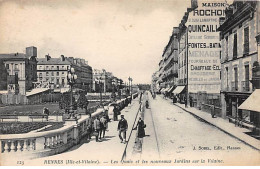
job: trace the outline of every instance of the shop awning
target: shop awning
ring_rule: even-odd
[[[174,87],[174,86],[171,87],[166,91],[170,93],[170,91],[171,93]]]
[[[169,89],[170,88],[165,88],[163,92],[167,92]]]
[[[26,92],[26,95],[27,97],[30,96],[41,93],[45,92],[51,89],[47,88],[34,88],[36,89],[32,89],[30,92]]]
[[[259,102],[260,98],[260,89],[255,89],[255,90],[241,105],[237,108],[242,109],[252,111],[260,112],[260,106]]]
[[[175,94],[179,94],[180,93],[184,90],[185,86],[177,86],[173,92],[171,93]]]
[[[162,88],[161,92],[164,92],[166,88]]]

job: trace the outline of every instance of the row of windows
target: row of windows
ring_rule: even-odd
[[[61,84],[65,84],[65,80],[63,77],[60,82],[60,78],[56,78],[56,84],[60,84],[61,81]],[[49,82],[55,83],[55,78],[46,78],[46,81]],[[44,79],[41,77],[39,77],[39,81],[42,81]]]
[[[46,70],[68,70],[69,68],[69,66],[45,66],[45,71]],[[39,70],[40,70],[44,69],[44,66],[39,66]]]
[[[244,91],[248,91],[250,90],[249,85],[250,84],[249,77],[250,76],[249,71],[249,65],[245,65],[245,77],[241,84],[242,90]],[[238,76],[239,70],[238,72],[238,67],[234,67],[233,69],[234,77],[232,82],[231,83],[231,90],[236,91],[238,91]],[[227,66],[226,68],[226,86],[228,90],[229,88],[229,70]]]
[[[46,72],[46,76],[50,76],[48,75],[54,76],[55,72]],[[56,76],[59,76],[60,74],[60,72],[56,72]],[[42,77],[43,74],[41,73],[39,73],[39,77]],[[64,73],[66,72],[61,72],[62,75],[66,74]]]
[[[249,52],[249,28],[248,26],[244,28],[244,43],[243,50],[244,48],[243,54],[248,54]],[[237,57],[238,51],[238,47],[237,43],[238,45],[237,36],[237,32],[235,31],[233,35],[233,59],[236,59]],[[226,36],[225,38],[226,44],[225,48],[226,56],[226,60],[228,59],[229,47],[229,36]]]

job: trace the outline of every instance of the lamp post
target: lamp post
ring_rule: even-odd
[[[116,97],[115,90],[115,80],[113,78],[112,83],[112,96],[114,102]]]
[[[100,98],[100,106],[102,106],[102,78],[100,77],[98,78],[96,78],[96,82],[99,84]]]
[[[133,79],[129,76],[128,81],[129,79],[129,87],[130,95],[132,98],[132,83]]]
[[[70,108],[69,112],[70,116],[69,118],[75,118],[75,116],[73,108],[73,86],[76,82],[77,76],[75,73],[75,72],[74,68],[70,68],[68,71],[68,73],[67,77],[68,83],[70,86],[71,95],[70,96]]]
[[[121,88],[122,84],[122,80],[120,78],[118,81],[119,86],[118,89],[118,94],[120,101],[121,99],[121,90],[122,86]]]

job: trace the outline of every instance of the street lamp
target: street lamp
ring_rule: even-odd
[[[69,112],[70,116],[69,118],[75,118],[75,116],[73,108],[73,86],[76,82],[77,76],[75,73],[75,72],[74,68],[70,68],[68,71],[67,79],[68,83],[70,86],[71,95],[70,96],[70,108]]]
[[[114,102],[116,97],[115,90],[115,80],[113,78],[112,83],[112,87],[113,91],[112,89],[112,96]]]
[[[100,106],[102,106],[102,78],[100,77],[98,78],[96,78],[96,82],[99,84],[100,96]]]
[[[129,76],[128,81],[129,79],[129,89],[131,97],[132,97],[132,83],[133,79]]]
[[[121,88],[122,84],[122,80],[120,78],[117,83],[119,84],[118,93],[119,98],[121,101],[121,90],[122,86]]]

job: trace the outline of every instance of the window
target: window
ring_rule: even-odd
[[[6,64],[6,69],[9,69],[9,64]]]
[[[54,72],[51,72],[51,75],[54,76]]]
[[[46,78],[47,83],[49,80],[49,78]]]
[[[64,72],[62,72],[62,75],[64,75]]]
[[[57,70],[59,70],[59,66],[57,66]]]
[[[63,87],[65,84],[65,79],[63,77],[62,82]]]
[[[18,70],[18,64],[15,64],[15,70]]]
[[[226,83],[227,91],[229,88],[229,76],[228,67],[226,67]]]
[[[52,66],[51,69],[54,70],[54,66]]]
[[[46,72],[46,76],[49,76],[49,72]]]
[[[46,70],[50,69],[48,68],[50,67],[46,66]]]
[[[235,33],[234,36],[233,51],[233,59],[236,59],[237,57],[237,33]]]
[[[238,69],[236,66],[234,69],[234,79],[235,81],[234,83],[235,87],[234,85],[236,92],[238,89]]]
[[[54,83],[54,78],[51,78],[51,82]]]
[[[39,77],[42,77],[42,73],[39,73]]]
[[[245,27],[244,30],[244,54],[249,54],[249,27]]]
[[[228,60],[228,36],[227,35],[225,39],[226,39],[225,53],[226,53],[226,60]]]
[[[69,66],[67,66],[67,70],[69,70]]]
[[[56,75],[59,76],[59,72],[57,72]]]
[[[244,90],[247,91],[249,91],[249,65],[245,65],[245,84],[242,86],[244,86]]]
[[[56,79],[56,84],[57,84],[61,83],[59,82],[59,78]]]

